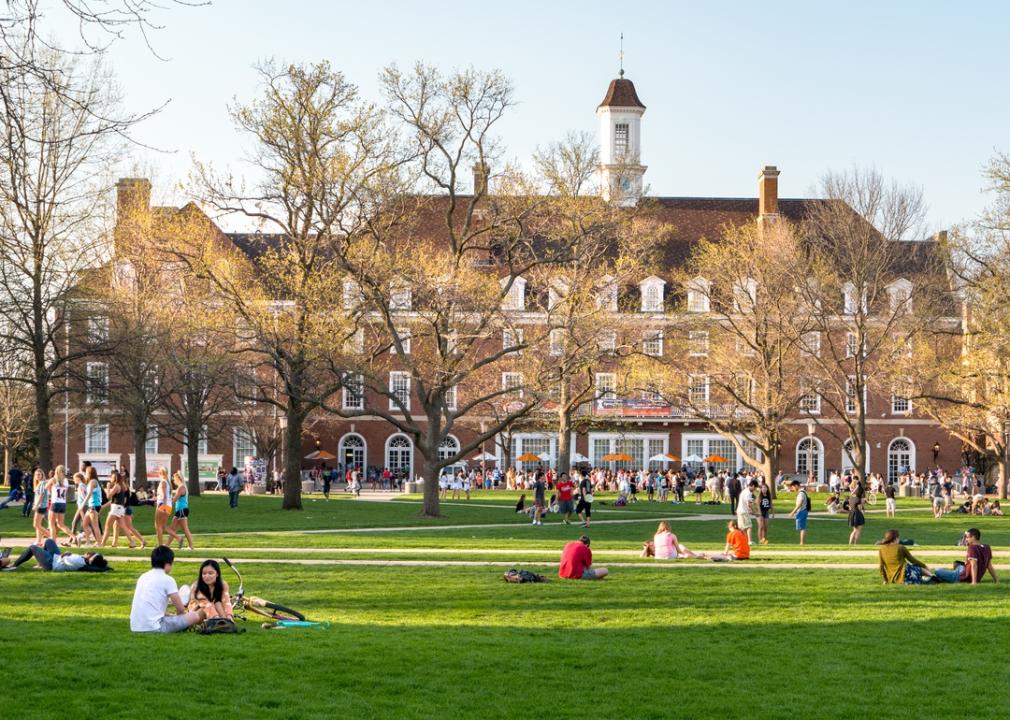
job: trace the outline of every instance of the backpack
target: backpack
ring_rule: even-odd
[[[546,582],[546,577],[526,570],[519,570],[512,568],[503,574],[503,581],[511,583],[539,583]]]
[[[216,618],[210,618],[206,620],[197,627],[197,632],[202,635],[219,634],[235,634],[245,632],[245,628],[239,628],[233,620],[226,618],[218,617]]]
[[[812,508],[812,502],[808,493],[804,489],[803,493],[805,498],[805,511],[810,512]]]

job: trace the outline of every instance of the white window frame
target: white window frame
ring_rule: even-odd
[[[615,353],[617,349],[617,330],[606,329],[601,331],[599,338],[599,348],[601,352],[611,353]]]
[[[145,441],[145,452],[148,454],[157,454],[158,452],[159,434],[157,425],[148,425]]]
[[[843,298],[843,315],[854,316],[859,308],[864,316],[868,312],[867,293],[864,287],[860,300],[860,305],[857,309],[856,300],[856,290],[855,285],[851,282],[847,282],[842,286]]]
[[[664,348],[664,338],[662,328],[654,331],[646,331],[646,335],[643,337],[642,346],[643,354],[652,357],[662,357]]]
[[[614,400],[617,398],[616,387],[617,383],[616,374],[611,372],[606,372],[602,373],[596,373],[595,377],[596,393],[597,400]]]
[[[524,328],[514,327],[503,327],[502,332],[502,347],[503,351],[513,347],[507,354],[512,355],[517,355],[521,354],[522,350],[516,347],[524,343],[525,335]]]
[[[103,424],[85,424],[85,453],[109,453],[109,424],[101,423]]]
[[[820,357],[821,351],[821,333],[818,331],[808,331],[801,336],[801,349],[803,353],[811,357]]]
[[[365,398],[363,376],[358,373],[347,373],[344,377],[344,386],[342,390],[342,409],[351,410],[363,410]]]
[[[237,468],[243,468],[245,464],[245,458],[247,455],[254,458],[257,456],[255,432],[252,429],[238,426],[233,428],[232,435],[232,448],[233,454],[232,465]]]
[[[100,344],[108,341],[109,335],[109,320],[108,316],[93,316],[87,318],[87,339],[89,344],[94,345]]]
[[[891,399],[891,414],[896,415],[907,415],[911,414],[913,405],[911,399],[906,397],[900,396],[892,392]],[[904,410],[900,406],[901,402],[905,405]]]
[[[614,123],[614,157],[619,159],[627,155],[630,150],[630,123]]]
[[[846,332],[846,358],[852,358],[856,356],[858,352],[858,338],[856,333],[850,332]]]
[[[412,333],[410,328],[395,328],[395,333],[399,338],[403,353],[405,356],[411,354],[412,342]],[[390,354],[397,354],[395,338],[391,338],[390,343]]]
[[[687,312],[692,313],[703,313],[710,312],[711,307],[710,300],[710,295],[711,283],[704,277],[699,276],[694,278],[687,283]]]
[[[856,375],[848,375],[846,379],[846,387],[845,408],[846,414],[854,414],[857,409],[855,400],[856,395],[852,387],[855,385]],[[863,382],[863,400],[864,408],[867,407],[867,388],[865,380]]]
[[[903,314],[912,312],[912,283],[906,279],[902,278],[891,283],[887,286],[887,290],[890,310],[892,314]]]
[[[364,328],[359,327],[345,342],[345,349],[348,353],[355,354],[362,354],[364,351]]]
[[[502,372],[502,390],[507,391],[517,387],[518,397],[522,398],[524,394],[522,387],[524,383],[524,378],[523,373],[509,371],[505,372]]]
[[[688,398],[689,402],[696,406],[699,405],[707,405],[710,401],[710,379],[708,375],[702,374],[691,374],[688,379]],[[703,388],[703,398],[699,400],[695,398],[695,391],[698,387],[699,379]]]
[[[710,334],[708,330],[690,330],[688,333],[688,355],[691,357],[707,357],[709,353],[709,346]]]
[[[106,405],[109,401],[109,370],[108,363],[102,362],[88,362],[86,365],[86,400],[89,404],[100,405]]]
[[[735,284],[733,289],[734,301],[734,311],[738,314],[742,314],[753,311],[756,304],[757,282],[752,278],[746,278],[741,282]]]
[[[389,371],[389,391],[390,395],[398,395],[403,394],[403,406],[408,413],[411,408],[411,377],[409,373],[404,371]],[[396,411],[400,411],[400,407],[391,396],[389,399],[389,410]],[[397,387],[398,381],[402,381],[403,388],[398,389]]]
[[[641,306],[641,312],[655,312],[660,313],[664,311],[664,291],[666,282],[657,277],[653,276],[640,282]]]
[[[256,380],[256,370],[255,366],[245,367],[248,376],[244,374],[240,371],[235,378],[235,392],[238,402],[245,405],[252,405],[256,403],[255,397],[250,398],[244,397],[241,389],[244,386],[252,390],[244,393],[246,395],[254,396],[257,394],[258,384]]]
[[[347,310],[354,310],[363,300],[363,296],[359,284],[353,279],[348,278],[343,281],[342,292],[343,309]]]
[[[564,354],[564,336],[565,330],[562,328],[555,328],[550,331],[549,336],[549,354],[552,356],[560,356]]]
[[[209,435],[207,426],[205,424],[201,430],[200,437],[198,443],[198,455],[205,455],[209,453]],[[183,447],[183,452],[186,452],[187,443],[184,438]]]
[[[410,286],[399,280],[394,280],[390,282],[389,293],[389,306],[391,310],[404,311],[409,311],[412,307],[412,290]]]
[[[445,404],[447,409],[453,411],[457,410],[457,386],[454,385],[446,389],[445,396]]]
[[[821,414],[821,396],[815,388],[810,388],[808,383],[803,382],[801,389],[806,391],[801,397],[798,404],[798,408],[801,413],[809,415],[817,415]]]
[[[616,282],[612,276],[607,275],[600,279],[596,296],[596,305],[598,309],[613,312],[618,312],[618,287]]]
[[[527,281],[519,275],[512,280],[512,284],[502,301],[502,309],[516,311],[521,311],[525,310],[525,292]],[[503,290],[507,284],[510,278],[506,276],[499,281]]]

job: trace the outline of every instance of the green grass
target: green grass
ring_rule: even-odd
[[[47,573],[27,570],[0,574],[0,655],[7,678],[17,678],[18,688],[4,699],[2,718],[174,718],[226,713],[240,718],[431,717],[525,718],[542,714],[564,718],[836,718],[1003,717],[1010,693],[1001,679],[1010,660],[1010,609],[1003,586],[883,587],[873,569],[775,569],[776,563],[865,563],[873,557],[825,558],[808,553],[848,548],[845,517],[812,518],[807,556],[756,559],[749,568],[658,562],[656,568],[621,567],[652,533],[659,518],[669,518],[680,539],[699,550],[721,548],[726,524],[687,518],[696,512],[729,518],[728,506],[638,504],[627,508],[597,507],[596,520],[632,520],[636,522],[595,524],[590,531],[598,563],[611,563],[612,576],[600,583],[560,582],[551,563],[563,544],[583,531],[554,520],[535,528],[511,512],[514,496],[498,493],[447,506],[440,520],[422,520],[415,498],[389,503],[307,498],[304,512],[283,512],[278,497],[243,497],[233,512],[222,495],[203,496],[192,501],[197,553],[182,553],[173,574],[181,583],[194,580],[202,547],[243,558],[428,559],[507,562],[552,576],[545,585],[507,585],[500,580],[503,567],[303,566],[275,563],[242,565],[248,590],[332,623],[328,630],[263,631],[253,623],[243,636],[134,636],[128,630],[129,601],[146,552],[113,551],[138,558],[104,575]],[[1010,518],[932,517],[923,501],[902,500],[898,519],[871,512],[860,549],[872,552],[872,541],[893,525],[925,545],[913,551],[925,560],[949,565],[953,558],[930,555],[951,548],[964,528],[975,525],[997,550],[1010,548]],[[771,526],[772,550],[799,550],[785,497]],[[0,512],[0,536],[25,538],[32,532],[17,508]],[[151,536],[152,511],[141,508],[135,524]],[[366,553],[367,548],[393,549],[393,554]]]

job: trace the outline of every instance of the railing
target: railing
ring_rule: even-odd
[[[679,419],[697,419],[702,416],[696,409],[680,407],[665,403],[642,399],[622,399],[600,398],[593,402],[591,406],[591,415],[599,417],[650,418]],[[734,405],[713,405],[706,408],[705,417],[745,417],[749,411]]]

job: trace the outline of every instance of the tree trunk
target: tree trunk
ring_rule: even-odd
[[[302,510],[301,485],[301,440],[304,420],[304,416],[300,410],[292,410],[289,404],[285,434],[284,486],[282,508],[288,510]]]
[[[131,477],[131,491],[135,488],[137,479],[142,477],[146,484],[147,478],[146,449],[147,433],[147,425],[146,420],[142,423],[135,421],[133,428],[135,455],[135,460],[133,474]],[[165,469],[170,471],[170,467]]]
[[[38,461],[40,469],[47,473],[53,469],[53,441],[49,410],[48,388],[46,383],[39,384],[37,372],[36,377],[36,384],[34,388],[38,441]]]
[[[571,410],[567,407],[568,403],[567,394],[564,387],[561,392],[561,405],[558,412],[558,452],[556,469],[559,474],[562,472],[569,472],[571,467]]]
[[[4,460],[3,477],[0,481],[1,483],[9,478],[10,456],[10,450],[9,446],[5,445],[4,448]]]
[[[426,456],[423,461],[423,474],[424,478],[423,489],[423,507],[421,515],[425,517],[429,517],[433,518],[440,517],[440,509],[438,481],[438,462],[437,454]]]
[[[195,433],[192,422],[186,429],[186,460],[188,467],[186,471],[188,488],[191,495],[199,495],[201,491],[198,462],[200,437],[202,432],[202,423],[196,423]],[[192,440],[196,437],[196,443]]]
[[[1007,500],[1007,479],[1006,472],[1007,468],[1006,457],[1006,448],[1000,448],[1000,452],[997,456],[997,477],[996,488],[998,499],[1003,500]]]

